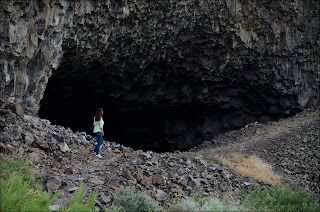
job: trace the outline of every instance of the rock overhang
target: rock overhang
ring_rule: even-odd
[[[78,2],[61,0],[54,2],[43,2],[32,1],[28,3],[14,2],[2,2],[2,25],[4,29],[2,47],[3,53],[1,66],[3,71],[2,96],[11,101],[23,101],[27,107],[34,108],[36,112],[52,70],[64,65],[60,61],[76,61],[77,65],[89,68],[97,61],[104,66],[107,73],[111,69],[119,73],[120,78],[125,72],[142,74],[154,64],[165,63],[170,65],[169,70],[182,71],[187,75],[202,72],[204,81],[215,82],[223,81],[225,77],[232,81],[235,74],[243,78],[252,77],[251,83],[268,84],[280,93],[294,95],[300,108],[309,107],[318,103],[318,90],[319,79],[317,71],[319,59],[315,53],[319,50],[319,20],[318,4],[311,2],[290,6],[285,3],[257,1],[248,3],[221,1],[191,2],[141,1],[98,1]],[[291,21],[286,14],[290,14],[294,17]],[[204,85],[202,91],[210,90]],[[148,82],[154,78],[148,76]],[[260,82],[255,82],[258,76]],[[308,22],[308,27],[303,25]]]
[[[252,1],[247,3],[236,1],[190,1],[186,2],[170,1],[75,1],[60,0],[53,2],[31,1],[27,3],[5,1],[1,2],[1,25],[3,29],[1,47],[1,97],[12,102],[21,102],[28,110],[39,111],[41,100],[46,90],[48,81],[57,82],[60,87],[61,95],[78,97],[99,96],[114,102],[129,103],[134,107],[141,108],[143,104],[167,109],[174,105],[183,107],[189,104],[196,104],[228,110],[250,112],[259,110],[261,114],[293,114],[298,110],[314,106],[319,104],[319,19],[319,4],[312,1],[293,4],[286,2]],[[60,78],[65,86],[59,83]]]

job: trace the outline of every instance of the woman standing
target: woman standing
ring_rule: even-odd
[[[98,158],[102,158],[102,157],[99,152],[100,151],[100,147],[103,142],[103,137],[101,136],[104,136],[103,125],[104,125],[103,116],[103,109],[101,108],[97,108],[96,113],[94,118],[93,127],[94,125],[93,133],[96,135],[97,139],[97,144],[94,150],[94,152]]]

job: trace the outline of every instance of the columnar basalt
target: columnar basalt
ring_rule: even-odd
[[[275,114],[290,115],[298,110],[319,105],[320,65],[319,57],[320,37],[319,33],[320,5],[318,1],[256,1],[245,2],[236,0],[200,1],[196,0],[178,1],[171,0],[165,1],[127,0],[88,1],[84,0],[28,1],[6,0],[0,2],[0,40],[0,67],[1,78],[0,97],[9,102],[19,102],[29,111],[38,112],[48,81],[57,82],[47,96],[53,103],[58,101],[55,97],[71,101],[77,97],[87,98],[100,104],[107,104],[117,102],[130,105],[131,110],[147,107],[166,110],[174,105],[183,107],[193,104],[225,110],[231,110],[242,124]]]

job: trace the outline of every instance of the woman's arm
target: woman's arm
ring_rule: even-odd
[[[104,122],[102,118],[100,120],[100,126],[102,134],[102,136],[104,136],[103,125],[104,127]]]

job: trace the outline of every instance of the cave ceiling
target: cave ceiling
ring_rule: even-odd
[[[1,97],[12,102],[20,102],[28,109],[37,112],[49,81],[58,82],[56,89],[65,89],[65,96],[79,95],[79,91],[86,91],[83,95],[104,95],[104,99],[162,106],[175,104],[180,105],[194,103],[246,110],[263,107],[263,110],[289,113],[295,110],[309,107],[319,104],[319,23],[319,4],[314,1],[298,2],[294,4],[289,1],[251,1],[246,3],[239,1],[126,1],[76,1],[60,0],[47,2],[37,1],[8,1],[1,1],[1,26],[3,30],[1,46],[1,63],[3,80],[1,84]]]

